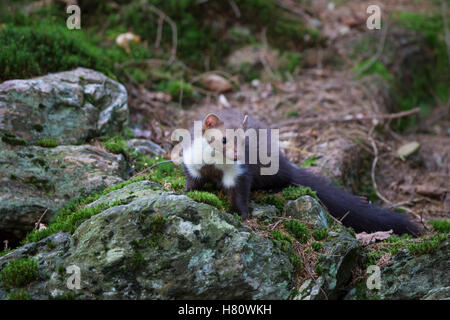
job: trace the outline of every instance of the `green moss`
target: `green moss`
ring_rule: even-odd
[[[37,141],[36,140],[36,145],[47,148],[53,148],[58,146],[58,142],[56,140],[50,139],[41,139]]]
[[[435,230],[439,232],[446,233],[450,232],[450,221],[446,220],[432,220],[428,222],[428,223],[432,225],[434,229]]]
[[[27,290],[13,290],[8,296],[8,300],[31,300],[31,297]]]
[[[323,243],[319,242],[312,242],[311,245],[313,249],[313,250],[317,252],[321,250],[323,246]]]
[[[119,135],[112,137],[103,142],[103,145],[105,149],[109,152],[116,154],[125,153],[128,151],[125,140]]]
[[[283,231],[277,230],[273,230],[271,233],[271,238],[273,242],[278,248],[287,253],[288,256],[290,261],[294,267],[295,272],[296,272],[300,271],[303,265],[303,263],[301,259],[294,251],[292,245],[293,241],[292,238],[282,232]]]
[[[314,229],[313,234],[313,238],[318,241],[324,240],[327,236],[329,231],[328,228],[323,228],[321,229]]]
[[[127,270],[133,272],[137,271],[142,268],[145,264],[145,260],[141,252],[137,251],[135,251],[126,261],[125,265]]]
[[[302,163],[300,166],[300,167],[305,168],[315,166],[317,166],[317,161],[316,161],[318,157],[316,156],[318,155],[313,155],[309,157],[304,161]]]
[[[47,248],[48,247],[50,249],[54,249],[56,246],[56,244],[49,239],[46,241]]]
[[[273,205],[279,210],[282,211],[284,207],[285,203],[285,200],[281,195],[277,194],[268,194],[257,193],[255,199],[254,197],[255,202],[260,203],[258,204]]]
[[[194,90],[191,85],[185,82],[181,81],[172,81],[168,83],[167,88],[167,92],[171,95],[173,100],[176,101],[180,101],[181,98],[182,100],[183,101],[189,101],[193,98],[194,92]]]
[[[1,257],[9,253],[10,251],[11,253],[11,249],[5,249],[7,250],[0,251],[0,257]]]
[[[273,230],[271,233],[271,235],[274,240],[281,241],[286,241],[290,243],[292,243],[292,238],[287,235],[283,234],[280,230]]]
[[[300,243],[305,243],[310,237],[310,233],[306,225],[296,220],[284,220],[284,225],[287,231],[293,235]]]
[[[410,252],[415,255],[420,255],[434,252],[440,245],[441,243],[447,239],[448,239],[448,234],[438,234],[434,236],[429,240],[423,240],[421,241],[408,244],[407,247]]]
[[[52,72],[72,69],[81,66],[94,69],[109,74],[113,68],[112,62],[105,55],[101,49],[91,43],[80,30],[68,30],[64,23],[58,24],[43,20],[32,26],[19,26],[7,25],[0,30],[0,46],[2,49],[2,55],[0,55],[0,81],[11,79],[24,78],[28,78]]]
[[[57,270],[58,273],[61,274],[61,275],[66,273],[66,268],[62,265],[58,265]]]
[[[315,273],[320,276],[323,274],[323,266],[320,264],[316,264],[315,268],[314,269]]]
[[[190,191],[186,193],[186,197],[187,196],[191,198],[195,201],[205,203],[213,206],[221,210],[223,207],[222,201],[214,194],[209,192],[200,191],[194,190],[195,191]]]
[[[42,132],[44,128],[43,127],[41,124],[34,124],[33,127],[34,130],[38,132]]]
[[[27,140],[16,136],[17,135],[8,132],[4,132],[2,136],[2,141],[6,143],[14,146],[23,145],[27,145]]]
[[[308,187],[298,186],[290,186],[282,190],[282,195],[285,199],[286,200],[295,200],[303,196],[308,195],[318,200],[318,198],[315,191]]]
[[[0,272],[0,280],[3,286],[7,288],[18,287],[22,287],[34,281],[38,278],[39,270],[36,261],[30,258],[23,258],[21,259],[14,260],[6,264],[6,265]]]

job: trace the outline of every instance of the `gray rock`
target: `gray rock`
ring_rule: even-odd
[[[418,256],[414,256],[406,250],[399,251],[393,259],[392,263],[381,270],[381,278],[382,284],[380,292],[380,296],[385,299],[450,299],[450,279],[448,275],[450,268],[450,253],[448,240],[439,246],[441,247],[435,252]]]
[[[338,233],[338,236],[324,243],[324,252],[319,260],[319,262],[323,269],[322,275],[315,280],[311,279],[304,282],[300,289],[298,295],[293,299],[300,300],[308,300],[337,299],[341,298],[345,295],[346,291],[343,287],[348,283],[352,276],[352,270],[357,267],[359,257],[361,250],[360,244],[353,235],[348,232],[345,228],[341,228]]]
[[[131,139],[127,141],[127,147],[130,148],[136,152],[138,152],[143,155],[151,157],[157,155],[162,155],[166,153],[164,149],[159,146],[159,145],[148,139]]]
[[[307,221],[313,223],[315,228],[328,228],[331,222],[331,219],[329,215],[320,204],[317,200],[310,196],[304,196],[292,201],[288,201],[285,206],[285,215],[293,217],[291,218]]]
[[[66,288],[67,275],[58,271],[58,265],[66,266],[75,265],[81,269],[81,289],[75,291],[75,297],[83,299],[288,299],[292,287],[290,275],[294,269],[287,256],[272,244],[271,240],[261,237],[235,219],[232,215],[224,213],[209,205],[198,203],[183,195],[178,195],[156,189],[154,183],[144,181],[131,184],[102,197],[92,204],[107,203],[122,199],[125,204],[107,209],[84,222],[67,241],[59,241],[51,251],[45,244],[47,239],[23,247],[0,258],[0,267],[13,258],[29,256],[37,261],[41,279],[26,287],[33,298],[45,299],[66,297],[70,290]],[[0,287],[0,296],[5,298],[5,290]],[[65,234],[57,236],[65,239]]]
[[[124,156],[109,153],[92,145],[70,146],[59,146],[55,148],[45,148],[34,146],[16,147],[0,142],[0,231],[21,238],[27,232],[34,228],[34,224],[47,208],[47,213],[43,220],[44,223],[62,206],[69,200],[100,191],[106,187],[123,181],[126,167]]]
[[[127,121],[128,117],[127,94],[125,87],[119,83],[93,70],[82,68],[78,68],[72,71],[62,72],[26,80],[14,80],[6,81],[0,84],[0,131],[10,132],[33,143],[40,139],[55,139],[61,144],[82,144],[89,138],[103,134],[115,132],[121,128]]]

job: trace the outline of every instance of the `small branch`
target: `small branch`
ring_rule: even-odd
[[[238,17],[238,20],[241,16],[241,13],[239,8],[235,2],[234,0],[230,0],[228,1],[237,19]]]
[[[379,45],[379,46],[376,53],[363,68],[356,72],[355,77],[357,77],[362,74],[369,69],[372,65],[378,61],[382,54],[383,53],[386,40],[388,31],[388,26],[386,23],[386,25],[383,29],[383,31]]]
[[[372,163],[371,174],[372,183],[375,191],[378,197],[388,204],[392,205],[392,202],[386,198],[379,192],[375,177],[376,163],[377,165],[378,157],[378,149],[376,145],[375,141],[372,136],[375,126],[374,126],[370,129],[368,137],[372,145],[372,146],[374,153],[374,158]]]
[[[285,121],[278,124],[271,125],[271,128],[274,128],[296,124],[303,124],[301,125],[319,123],[342,122],[348,122],[370,120],[395,119],[400,118],[419,113],[421,109],[417,108],[407,111],[390,114],[383,114],[368,116],[360,116],[348,115],[344,117],[323,117],[311,118],[297,119]]]
[[[162,20],[160,19],[167,21],[167,22],[170,26],[172,31],[172,51],[171,56],[168,61],[169,63],[173,63],[175,61],[177,52],[177,43],[178,39],[177,32],[177,27],[175,22],[168,16],[162,11],[153,5],[149,4],[144,1],[145,2],[142,2],[143,6],[148,8],[159,16],[160,21]],[[159,42],[156,42],[158,45],[159,46]],[[158,40],[158,36],[157,39],[155,40]],[[162,30],[162,25],[161,28]]]
[[[35,231],[39,229],[39,226],[43,218],[46,214],[48,210],[48,207],[40,217],[38,221],[35,224],[34,231],[35,229]]]

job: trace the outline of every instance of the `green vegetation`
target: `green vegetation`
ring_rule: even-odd
[[[36,261],[30,258],[24,258],[20,259],[14,260],[6,264],[6,265],[0,272],[0,280],[5,288],[22,287],[32,282],[38,278],[39,272],[38,267]]]
[[[428,223],[432,225],[435,231],[445,233],[449,233],[450,231],[450,221],[446,220],[432,220]]]
[[[433,16],[418,13],[404,12],[395,12],[391,18],[395,26],[416,32],[419,36],[418,45],[422,46],[427,55],[415,58],[424,60],[412,61],[406,66],[407,70],[400,73],[398,64],[394,62],[394,66],[386,65],[381,61],[377,61],[369,65],[371,59],[365,59],[354,67],[354,72],[361,77],[373,74],[377,74],[387,81],[390,87],[391,96],[393,100],[392,104],[401,111],[407,110],[417,107],[421,108],[421,115],[426,116],[436,104],[436,100],[445,104],[450,98],[450,89],[449,82],[450,68],[445,41],[442,15],[438,13]],[[414,126],[417,122],[417,117],[406,117],[393,121],[394,128],[401,130]],[[355,51],[356,56],[368,51],[371,46],[368,39],[363,39]]]
[[[310,237],[310,234],[308,229],[305,224],[302,223],[296,220],[284,220],[284,225],[287,231],[293,235],[300,243],[304,243],[307,242]]]
[[[320,241],[326,239],[327,236],[329,231],[328,228],[323,228],[319,229],[314,229],[313,233],[313,237],[315,240]]]
[[[315,273],[319,276],[321,276],[323,272],[323,266],[320,264],[316,264],[315,268],[314,269]]]
[[[301,270],[303,266],[303,263],[301,259],[295,252],[292,246],[293,242],[292,238],[287,235],[285,235],[282,231],[278,230],[273,230],[271,233],[272,240],[275,245],[283,251],[287,253],[290,261],[293,264],[295,272],[297,272]]]
[[[215,194],[208,192],[193,190],[195,191],[190,191],[186,193],[186,197],[187,196],[191,198],[195,201],[205,203],[213,206],[219,209],[220,211],[223,207],[223,203],[222,202]]]
[[[143,256],[139,251],[135,251],[126,261],[125,265],[127,270],[133,272],[134,272],[142,268],[145,264],[145,260]]]
[[[308,195],[318,200],[317,194],[308,187],[298,186],[290,186],[284,189],[283,189],[281,193],[274,194],[270,194],[255,192],[252,195],[252,199],[257,203],[267,205],[273,205],[281,212],[282,212],[287,201],[291,200],[295,200],[303,196]]]
[[[410,243],[407,246],[408,249],[412,254],[419,255],[425,254],[433,252],[439,247],[442,242],[448,239],[448,234],[437,234],[432,237],[432,238],[428,240],[424,239],[422,241]]]
[[[27,290],[13,290],[8,296],[8,300],[31,300],[31,297]]]
[[[102,192],[83,198],[70,201],[66,206],[59,210],[51,220],[49,225],[45,230],[35,231],[28,233],[22,243],[36,242],[42,239],[60,231],[73,233],[80,224],[94,215],[99,213],[107,208],[116,206],[123,203],[119,200],[109,204],[102,203],[92,207],[85,207],[89,204],[112,191],[120,189],[132,183],[146,179],[145,175],[137,177],[121,183],[107,188]]]
[[[305,168],[315,166],[317,166],[317,162],[316,161],[318,157],[318,156],[314,154],[315,155],[313,155],[309,157],[304,161],[302,163],[300,166],[300,167]]]
[[[117,135],[109,138],[105,141],[103,143],[104,148],[109,152],[116,154],[125,153],[128,151],[126,144],[126,142],[121,135]]]
[[[8,144],[16,146],[19,145],[27,145],[27,140],[16,136],[15,134],[8,132],[3,132],[2,139],[2,141]]]
[[[313,250],[317,252],[321,250],[323,246],[323,243],[319,242],[312,242],[311,245],[313,249]]]
[[[298,186],[290,186],[282,190],[282,195],[286,201],[289,200],[295,200],[299,198],[300,197],[307,195],[312,197],[318,200],[318,198],[315,191],[308,187]]]
[[[2,55],[0,55],[0,81],[16,78],[28,78],[52,72],[64,70],[69,70],[81,66],[98,70],[112,77],[112,61],[104,54],[103,50],[96,46],[87,39],[82,31],[70,31],[66,28],[64,23],[58,25],[48,21],[42,21],[32,26],[19,26],[7,25],[0,30],[0,47],[2,47]]]
[[[58,146],[58,142],[56,140],[50,139],[41,139],[37,141],[36,140],[36,145],[47,148],[53,148],[57,146]]]

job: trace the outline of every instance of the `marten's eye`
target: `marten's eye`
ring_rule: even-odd
[[[227,141],[225,137],[222,139],[223,144],[226,144]]]

